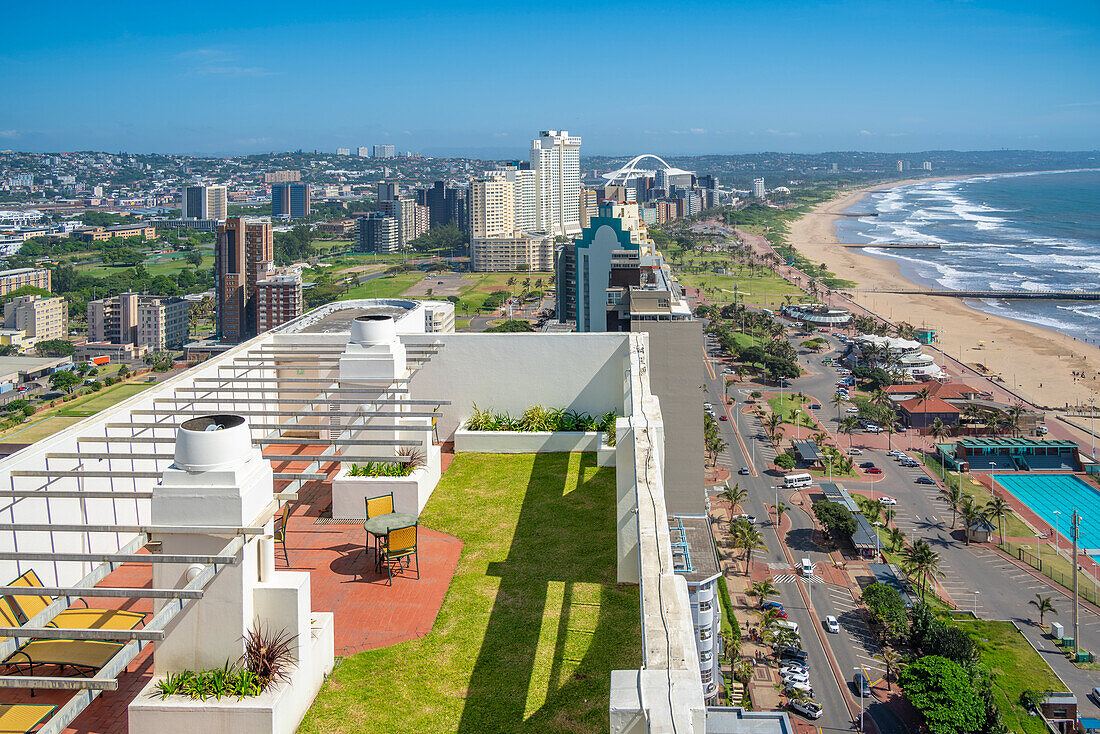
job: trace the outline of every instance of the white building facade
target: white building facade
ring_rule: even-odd
[[[557,236],[572,236],[581,233],[579,208],[580,200],[580,177],[579,154],[582,139],[578,136],[570,136],[568,131],[549,130],[540,132],[540,137],[532,142],[530,154],[531,169],[534,173],[536,202],[536,229]]]

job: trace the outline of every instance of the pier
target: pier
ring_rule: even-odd
[[[861,243],[840,243],[839,246],[847,248],[865,248],[872,247],[886,249],[940,249],[941,245],[937,243],[925,243],[921,244],[913,243],[887,243],[883,244]]]
[[[827,211],[820,213],[832,216],[851,217],[875,217],[879,216],[879,212],[833,212]]]
[[[1059,300],[1082,301],[1100,301],[1100,291],[1012,291],[990,290],[958,290],[908,289],[876,289],[856,291],[865,294],[883,293],[890,294],[931,296],[982,299],[987,298],[1009,300]]]

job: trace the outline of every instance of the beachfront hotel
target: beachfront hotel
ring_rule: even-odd
[[[408,691],[408,706],[365,729],[418,730],[417,690],[448,708],[441,719],[499,730],[583,713],[574,707],[596,706],[612,732],[792,732],[786,713],[708,707],[703,634],[712,635],[715,621],[705,536],[686,564],[682,537],[671,534],[665,483],[668,444],[659,397],[652,392],[649,338],[646,333],[526,334],[429,333],[423,303],[387,298],[332,303],[258,336],[0,461],[7,504],[0,560],[9,583],[0,701],[58,733],[69,725],[107,732],[294,732],[303,718],[316,731],[324,720],[366,721],[400,690]],[[288,634],[289,668],[259,694],[200,701],[169,691],[182,673],[219,668],[242,657],[246,635],[260,629]],[[536,404],[617,417],[610,433],[522,433],[465,430],[476,406],[518,416]],[[385,674],[357,675],[354,655],[366,651],[387,661]],[[358,476],[349,465],[414,464],[411,471]],[[456,654],[427,658],[434,643]],[[339,676],[339,690],[323,683],[329,673]],[[367,547],[366,518],[378,536]]]

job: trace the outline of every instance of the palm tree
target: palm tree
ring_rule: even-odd
[[[890,647],[884,647],[881,653],[873,657],[883,662],[885,669],[884,679],[888,682],[888,690],[892,690],[892,686],[889,682],[895,677],[901,662],[901,655]]]
[[[866,502],[864,506],[864,513],[867,519],[873,524],[877,522],[881,518],[884,506],[880,500],[876,500],[872,502]]]
[[[766,431],[774,444],[776,441],[776,437],[779,432],[779,429],[783,421],[782,417],[777,413],[770,413],[763,421]]]
[[[838,425],[841,423],[840,408],[844,400],[840,393],[836,392],[833,396],[830,402],[837,410],[837,421]]]
[[[951,430],[940,418],[936,418],[927,432],[933,437],[934,441],[941,441],[950,435]]]
[[[727,484],[726,488],[718,495],[730,503],[730,515],[732,523],[732,516],[736,508],[747,496],[747,490],[740,488],[739,483],[735,483],[731,489]]]
[[[893,507],[884,507],[883,512],[883,517],[885,524],[888,529],[890,528],[892,522],[896,516],[897,512]]]
[[[1021,419],[1025,409],[1020,404],[1015,404],[1010,406],[1007,412],[1007,426],[1018,438]]]
[[[783,516],[792,508],[784,502],[781,499],[774,507],[776,515],[776,528],[780,527]]]
[[[927,414],[926,404],[931,394],[928,387],[922,387],[917,392],[915,396],[922,408],[922,423],[926,430],[928,429]]]
[[[765,580],[752,583],[746,594],[758,598],[761,605],[767,602],[768,597],[777,595],[779,593],[777,589],[770,579]]]
[[[849,434],[849,451],[852,447],[852,436],[858,424],[858,420],[854,416],[845,417],[841,423],[840,432]]]
[[[970,529],[973,524],[985,519],[984,509],[976,504],[975,499],[971,496],[966,496],[963,500],[962,504],[959,510],[959,514],[964,521],[964,543],[969,546],[970,534]]]
[[[951,528],[954,529],[956,520],[957,513],[965,498],[969,497],[958,485],[947,487],[945,492],[945,496],[941,498],[951,507],[953,514]]]
[[[1040,615],[1040,620],[1039,627],[1044,628],[1044,618],[1046,613],[1057,614],[1057,611],[1053,605],[1051,597],[1044,597],[1039,594],[1035,594],[1035,599],[1029,601],[1029,603],[1037,608]]]
[[[915,543],[904,549],[901,567],[906,573],[918,579],[920,586],[920,600],[924,600],[926,590],[930,583],[931,578],[937,575],[943,577],[944,575],[939,568],[939,554],[932,550],[927,541],[918,539]]]
[[[745,573],[748,577],[751,569],[751,557],[754,550],[762,548],[766,548],[761,533],[754,527],[747,522],[737,521],[734,526],[741,524],[735,536],[735,545],[740,548],[745,552],[745,560],[746,564]]]
[[[992,518],[997,518],[1000,540],[1000,544],[1004,546],[1004,521],[1011,509],[1010,504],[1003,497],[995,496],[986,503],[986,509],[987,517]]]
[[[904,544],[906,535],[901,529],[896,526],[888,530],[888,541],[889,547],[892,552],[897,552],[900,548],[904,547]]]

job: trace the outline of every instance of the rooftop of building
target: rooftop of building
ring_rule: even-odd
[[[961,413],[959,408],[936,396],[931,396],[924,400],[915,397],[910,399],[899,402],[898,406],[910,413],[935,413],[956,414]]]
[[[1068,447],[1079,448],[1078,444],[1072,441],[1051,439],[1039,439],[1023,437],[962,437],[956,440],[956,445],[968,448],[1000,448],[1004,447],[1027,448],[1049,448],[1053,447],[1064,448]]]
[[[722,573],[709,520],[707,517],[687,515],[674,515],[667,518],[673,550],[673,562],[677,573],[685,578],[689,584],[701,583],[715,578]]]

